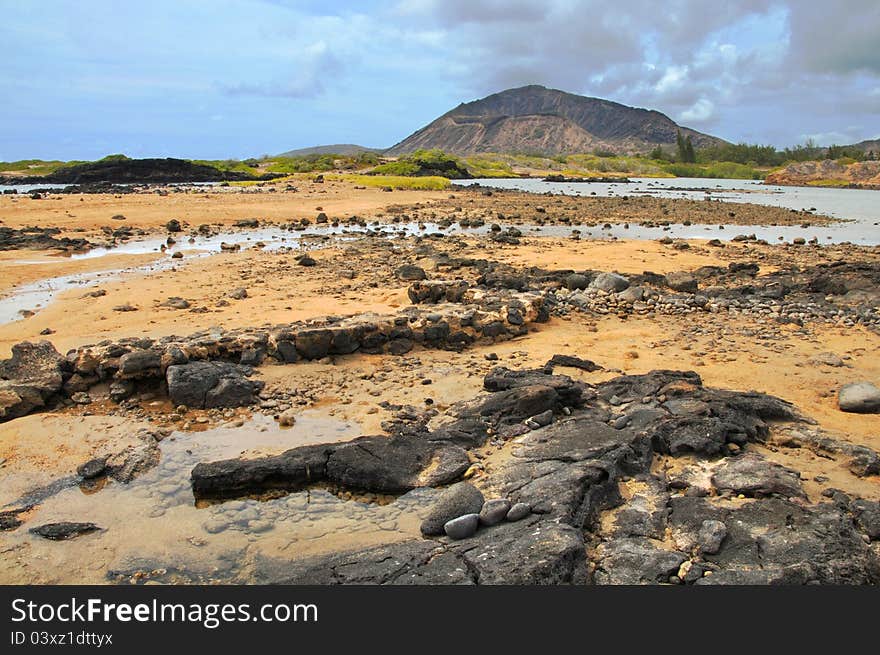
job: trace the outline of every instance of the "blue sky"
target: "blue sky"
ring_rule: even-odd
[[[733,0],[723,3],[683,0],[598,2],[591,0],[401,0],[394,2],[320,2],[285,0],[151,0],[148,4],[102,0],[0,0],[0,86],[0,161],[27,158],[91,159],[119,151],[132,156],[247,157],[324,143],[352,142],[376,147],[389,146],[456,105],[508,87],[533,83],[656,109],[689,126],[732,140],[789,145],[811,138],[827,145],[880,137],[880,1],[844,0],[834,3],[761,0]]]

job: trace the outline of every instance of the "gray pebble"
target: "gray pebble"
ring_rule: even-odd
[[[507,513],[506,518],[509,521],[518,521],[528,516],[531,512],[531,508],[529,504],[525,503],[515,503]]]
[[[506,499],[492,499],[485,502],[479,514],[480,523],[486,526],[491,526],[499,523],[504,520],[511,508],[510,500]]]
[[[479,514],[467,514],[451,520],[444,524],[444,532],[452,539],[458,540],[467,538],[471,536],[476,532],[479,522]]]

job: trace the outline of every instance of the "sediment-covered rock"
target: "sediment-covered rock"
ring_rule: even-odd
[[[61,390],[64,380],[63,373],[64,359],[47,340],[38,343],[24,342],[12,346],[12,357],[0,363],[0,420],[7,420],[21,416],[45,405],[49,399]]]

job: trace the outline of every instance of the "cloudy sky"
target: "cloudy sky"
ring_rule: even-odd
[[[324,143],[352,142],[375,147],[389,146],[457,104],[517,85],[538,84],[662,111],[681,123],[728,139],[785,146],[812,139],[823,145],[880,137],[880,1],[666,0],[418,0],[341,2],[298,0],[151,0],[145,3],[110,0],[0,0],[0,161],[27,158],[89,159],[120,151],[131,156],[247,157]]]

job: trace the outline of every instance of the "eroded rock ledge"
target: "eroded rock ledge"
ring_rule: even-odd
[[[665,371],[616,378],[594,386],[543,370],[514,371],[499,367],[484,379],[487,393],[451,408],[445,422],[430,430],[421,425],[394,435],[363,437],[352,442],[295,448],[279,456],[198,464],[191,474],[196,495],[236,495],[268,488],[298,489],[326,481],[351,489],[393,491],[444,484],[459,479],[467,466],[467,452],[490,440],[509,442],[509,458],[476,480],[487,498],[501,497],[530,506],[533,514],[522,520],[481,527],[472,537],[457,541],[431,537],[294,561],[258,557],[239,573],[240,582],[346,584],[619,584],[806,583],[859,584],[880,582],[880,544],[877,539],[880,504],[831,491],[829,503],[811,504],[805,496],[798,473],[752,451],[751,444],[765,442],[783,426],[804,435],[814,430],[789,403],[765,394],[705,388],[695,372]],[[665,459],[682,464],[674,469],[657,465]]]
[[[541,294],[508,291],[488,291],[474,288],[464,291],[455,303],[408,307],[395,316],[367,315],[279,325],[269,328],[218,329],[199,332],[186,337],[170,336],[159,339],[129,338],[80,347],[62,357],[47,340],[36,344],[27,342],[14,346],[12,358],[0,363],[0,420],[9,420],[86,391],[99,383],[110,383],[110,398],[118,402],[130,397],[140,386],[164,387],[174,403],[196,408],[248,406],[254,402],[263,382],[249,379],[254,367],[267,360],[282,363],[321,359],[333,355],[347,355],[355,352],[405,354],[417,346],[459,351],[479,340],[502,340],[527,333],[529,324],[549,319]]]

